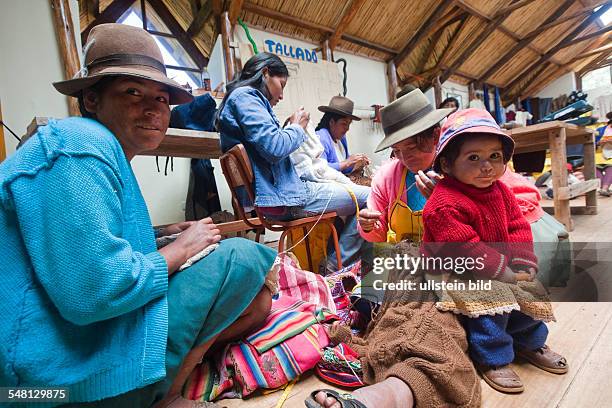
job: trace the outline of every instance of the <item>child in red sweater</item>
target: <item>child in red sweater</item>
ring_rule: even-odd
[[[452,114],[442,128],[433,168],[444,175],[425,205],[423,215],[425,230],[423,240],[426,249],[432,243],[456,243],[453,255],[481,259],[482,267],[478,272],[479,276],[516,285],[519,274],[532,282],[537,270],[537,259],[533,252],[533,243],[530,225],[523,216],[512,192],[498,179],[502,176],[514,150],[514,141],[502,131],[488,112],[477,109],[465,109]],[[520,379],[509,365],[514,359],[515,351],[535,365],[549,372],[563,374],[568,371],[567,360],[545,346],[548,330],[544,322],[526,314],[517,307],[498,308],[466,313],[459,308],[450,310],[466,315],[464,321],[471,357],[487,383],[497,390],[510,393],[522,392],[524,388]]]

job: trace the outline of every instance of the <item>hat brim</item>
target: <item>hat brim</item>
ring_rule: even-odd
[[[436,125],[453,111],[453,108],[444,108],[442,109],[435,109],[416,122],[406,126],[386,136],[378,145],[375,150],[375,153],[390,147],[395,144],[414,136]]]
[[[508,152],[509,156],[503,158],[507,163],[511,158],[514,153],[515,144],[514,139],[502,130],[487,126],[474,126],[462,130],[453,135],[444,142],[444,144],[437,149],[436,155],[434,159],[434,170],[439,172],[440,168],[439,159],[442,153],[449,143],[450,141],[463,134],[471,133],[475,133],[497,135],[502,137],[502,144],[506,143],[509,147]]]
[[[327,112],[332,113],[338,114],[344,116],[350,117],[350,118],[355,121],[359,121],[362,119],[350,113],[343,111],[324,105],[318,107],[318,110],[325,113]]]
[[[169,78],[161,72],[154,69],[149,69],[138,67],[107,67],[89,76],[62,81],[54,82],[53,85],[57,91],[67,96],[78,97],[83,90],[93,85],[105,77],[112,76],[125,76],[145,79],[160,83],[168,86],[169,98],[169,104],[174,105],[179,105],[193,101],[193,95],[175,81]]]

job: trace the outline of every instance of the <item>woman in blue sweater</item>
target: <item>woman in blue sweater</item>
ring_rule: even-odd
[[[187,103],[193,97],[165,74],[162,56],[153,38],[141,28],[106,23],[91,30],[85,50],[85,67],[78,78],[53,84],[63,94],[78,97],[83,118],[52,120],[0,166],[0,226],[2,267],[0,285],[0,385],[12,387],[67,387],[70,403],[92,402],[94,406],[133,407],[148,406],[163,399],[162,405],[185,403],[176,398],[188,375],[212,344],[224,342],[256,327],[266,317],[271,301],[270,293],[264,286],[264,279],[276,255],[271,249],[244,239],[225,240],[209,255],[179,273],[177,268],[206,247],[220,240],[219,231],[210,219],[168,226],[161,234],[182,233],[174,242],[157,251],[152,223],[129,161],[137,154],[158,147],[169,124],[169,104]]]
[[[345,187],[337,183],[318,183],[300,180],[289,155],[299,148],[306,139],[305,129],[311,116],[301,108],[288,119],[289,125],[282,129],[272,108],[283,98],[283,93],[289,74],[284,62],[277,55],[262,52],[249,59],[237,79],[228,84],[226,95],[219,109],[218,125],[222,150],[227,151],[237,144],[243,144],[251,162],[254,174],[255,204],[266,216],[279,220],[289,220],[335,210],[339,216],[346,216],[344,226],[339,231],[339,239],[342,261],[347,264],[356,260],[364,243],[357,230],[356,217],[356,207],[364,208],[371,188],[358,185],[350,185],[357,204]],[[335,254],[329,254],[328,268],[335,266]]]

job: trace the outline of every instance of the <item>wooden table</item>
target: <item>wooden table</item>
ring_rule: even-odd
[[[595,165],[595,131],[593,130],[560,121],[553,121],[509,130],[506,132],[516,141],[515,153],[523,153],[550,149],[551,155],[551,168],[553,180],[554,202],[554,215],[556,219],[563,223],[568,231],[573,231],[573,222],[570,214],[597,214],[597,190],[600,181],[596,178]],[[568,186],[568,178],[566,145],[580,144],[584,145],[584,181]],[[570,207],[570,199],[586,193],[585,206]]]
[[[141,155],[156,156],[168,156],[188,158],[207,159],[217,159],[222,155],[219,136],[218,132],[210,132],[172,128],[168,128],[165,137],[157,149],[141,153]],[[35,133],[39,126],[44,126],[48,124],[48,117],[34,117],[31,123],[28,125],[26,133],[22,139],[22,143]]]

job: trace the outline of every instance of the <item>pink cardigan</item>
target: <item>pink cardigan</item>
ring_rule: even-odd
[[[387,238],[388,225],[387,224],[389,208],[395,199],[404,168],[400,161],[395,158],[383,164],[376,173],[372,181],[371,192],[368,198],[367,208],[373,210],[381,212],[380,224],[369,232],[364,232],[358,223],[358,231],[363,238],[370,242],[385,242]],[[539,203],[541,196],[537,188],[530,182],[522,176],[511,171],[507,170],[500,180],[510,188],[516,198],[522,213],[530,224],[535,222],[543,216],[544,212]],[[406,194],[404,193],[401,199],[406,203]]]

